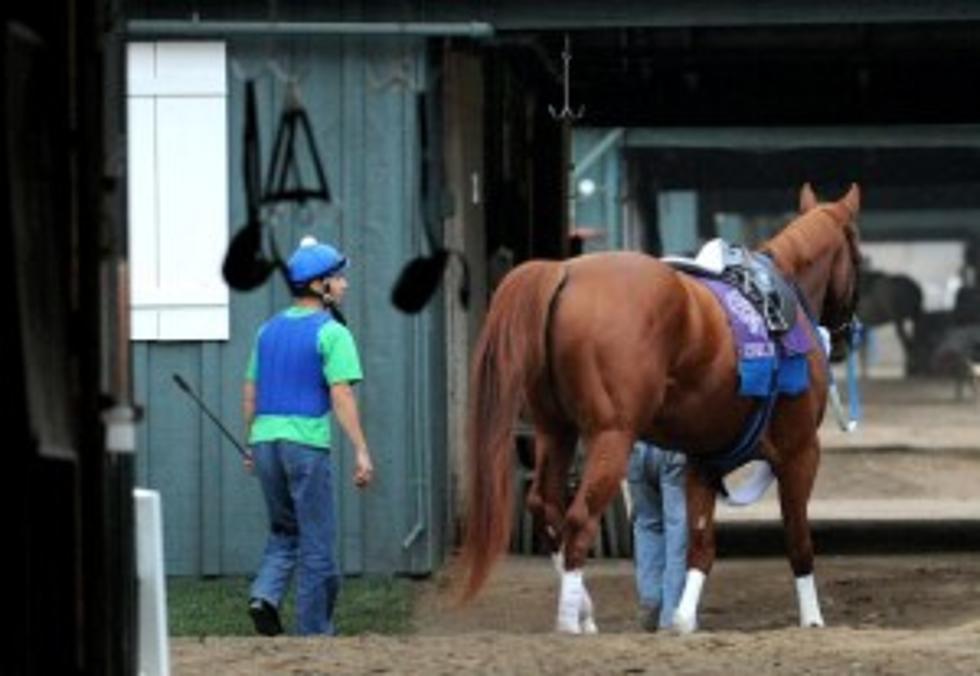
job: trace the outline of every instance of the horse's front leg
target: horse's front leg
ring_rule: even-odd
[[[626,472],[629,451],[633,441],[629,434],[619,431],[607,431],[595,435],[586,441],[586,459],[582,479],[575,497],[566,515],[564,533],[564,564],[561,569],[561,589],[556,626],[558,632],[575,633],[591,633],[596,630],[593,615],[593,604],[584,583],[583,569],[588,552],[597,534],[602,513],[616,493]]]
[[[687,556],[688,568],[684,590],[674,615],[672,625],[675,630],[681,633],[691,633],[698,628],[697,613],[705,581],[714,563],[716,552],[714,521],[716,491],[697,470],[689,465],[686,482],[686,496],[688,520],[688,552]]]
[[[807,513],[807,505],[815,479],[819,458],[819,444],[815,437],[811,442],[805,445],[798,454],[793,455],[776,468],[779,485],[780,502],[789,560],[795,579],[795,586],[799,607],[800,627],[823,627],[824,623],[818,598],[813,572],[814,555]]]

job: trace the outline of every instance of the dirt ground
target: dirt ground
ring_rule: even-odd
[[[700,615],[701,631],[691,636],[640,633],[637,628],[630,562],[604,559],[589,566],[587,581],[595,602],[601,635],[586,637],[557,636],[551,632],[558,586],[549,562],[541,558],[511,557],[499,568],[485,594],[471,606],[453,606],[449,573],[423,583],[415,625],[418,634],[395,638],[372,636],[332,639],[178,639],[172,645],[173,673],[206,676],[217,674],[433,674],[481,673],[502,674],[621,674],[640,673],[701,674],[980,674],[980,555],[824,557],[818,563],[817,577],[827,628],[813,631],[795,628],[796,612],[791,576],[783,559],[720,560],[708,581]]]
[[[326,640],[289,638],[176,639],[171,642],[172,673],[191,676],[225,674],[454,674],[462,672],[501,674],[772,674],[980,674],[980,553],[910,553],[891,556],[818,556],[816,577],[827,629],[799,630],[791,573],[784,558],[739,559],[720,557],[707,582],[699,616],[701,629],[691,637],[638,631],[631,563],[627,560],[606,559],[591,561],[585,576],[595,602],[600,635],[587,637],[556,636],[552,631],[557,599],[557,579],[547,558],[511,556],[502,561],[485,591],[474,603],[461,607],[453,603],[453,583],[458,572],[452,564],[419,585],[413,634],[397,638],[370,636]],[[865,418],[858,433],[846,436],[826,424],[821,432],[826,451],[811,506],[811,518],[860,519],[870,513],[898,518],[980,518],[980,402],[954,400],[952,384],[941,382],[881,382],[865,384]],[[718,519],[778,519],[772,493],[748,516],[727,512]]]

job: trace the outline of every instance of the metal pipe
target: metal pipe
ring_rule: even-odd
[[[425,448],[429,441],[427,430],[418,422],[424,419],[421,401],[428,400],[428,392],[425,388],[425,380],[421,378],[421,383],[418,387],[422,390],[413,400],[413,416],[412,453],[414,468],[415,500],[416,520],[411,530],[402,541],[402,550],[408,550],[422,534],[425,530],[426,522],[425,495],[426,489],[425,478],[427,474],[423,465],[425,458]],[[416,315],[414,322],[416,330],[413,337],[414,360],[420,372],[426,372],[428,366],[424,347],[418,337],[424,334],[421,315]]]
[[[599,159],[616,143],[623,137],[625,129],[621,127],[610,130],[599,142],[598,141],[580,161],[575,163],[573,171],[573,180],[579,178]]]
[[[315,22],[287,21],[237,21],[203,20],[193,18],[184,20],[133,19],[126,22],[126,34],[134,36],[167,36],[200,37],[287,35],[377,35],[487,38],[494,36],[495,30],[492,24],[478,21],[464,22]]]
[[[420,518],[416,523],[412,530],[410,532],[403,540],[402,547],[407,550],[424,531],[424,524]]]
[[[425,501],[428,486],[427,479],[429,475],[426,449],[431,448],[431,431],[430,426],[421,422],[426,419],[426,402],[430,401],[429,379],[422,377],[417,377],[412,380],[416,389],[412,401],[411,454],[413,466],[413,475],[411,481],[415,489],[415,501],[416,521],[402,541],[402,549],[407,552],[425,532],[427,523],[427,513]],[[418,374],[430,373],[427,345],[421,337],[426,335],[427,324],[431,320],[423,318],[423,314],[416,314],[412,321],[412,334],[411,345],[413,370]],[[405,159],[410,166],[417,166],[424,153],[420,142],[412,143]],[[410,556],[410,565],[413,569],[420,554],[413,551]],[[421,178],[417,173],[415,190],[417,194],[421,194]],[[411,213],[411,219],[415,220],[420,212],[416,204]],[[428,224],[423,224],[422,232],[428,237],[433,234],[428,231]],[[424,121],[416,119],[414,124],[424,123]],[[428,544],[431,550],[432,541],[430,536]],[[434,244],[430,237],[429,245]]]
[[[811,127],[775,127],[657,128],[629,129],[623,142],[626,148],[659,148],[668,147],[681,149],[702,148],[740,150],[794,150],[810,148],[946,148],[951,147],[980,148],[980,124],[944,124],[939,125],[911,125],[844,127],[815,126]]]

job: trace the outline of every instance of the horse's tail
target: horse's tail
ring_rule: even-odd
[[[468,571],[462,598],[468,600],[475,596],[485,582],[493,563],[507,548],[510,537],[512,512],[514,427],[528,389],[548,378],[546,335],[554,300],[565,278],[562,264],[552,261],[531,261],[516,268],[505,277],[493,296],[475,352],[471,373],[468,431],[468,455],[465,469],[468,491],[461,562]]]

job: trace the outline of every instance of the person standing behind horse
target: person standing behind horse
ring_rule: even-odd
[[[636,586],[641,610],[641,624],[646,631],[669,628],[672,624],[674,612],[681,598],[686,577],[687,519],[685,488],[685,458],[684,453],[662,449],[652,444],[640,441],[635,444],[629,461],[628,476],[633,515],[634,553]]]
[[[245,466],[258,474],[268,512],[269,533],[260,568],[250,590],[249,611],[257,633],[272,636],[283,632],[278,612],[294,570],[298,573],[296,593],[296,634],[335,634],[333,611],[340,587],[340,575],[334,551],[336,532],[330,457],[331,439],[329,415],[332,410],[354,448],[355,460],[354,483],[363,489],[373,479],[372,461],[362,429],[352,386],[363,378],[356,344],[337,307],[348,286],[344,274],[349,260],[334,248],[307,236],[288,261],[288,276],[295,303],[261,325],[248,366],[243,396],[243,411],[253,455]]]

